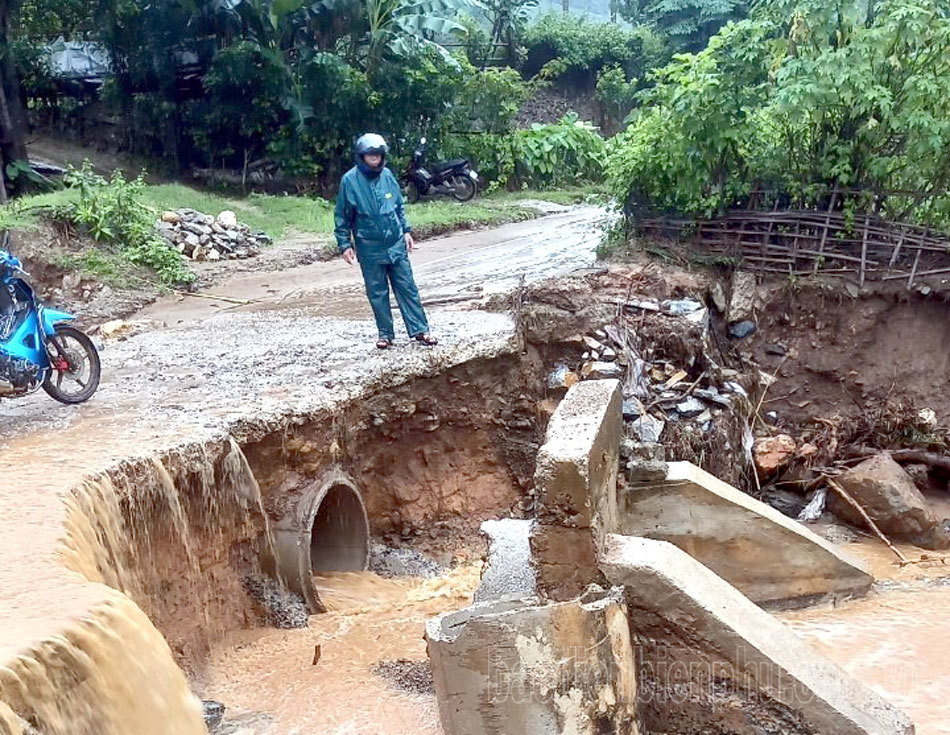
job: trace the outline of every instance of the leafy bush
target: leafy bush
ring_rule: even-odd
[[[585,18],[557,13],[549,13],[539,17],[527,31],[524,42],[528,51],[523,70],[527,76],[534,76],[548,63],[555,60],[563,62],[565,70],[560,80],[571,86],[589,89],[594,86],[597,74],[606,66],[621,66],[631,78],[641,76],[645,70],[663,63],[667,58],[663,41],[647,27],[623,28],[617,24],[592,22]]]
[[[471,135],[452,135],[447,137],[440,148],[440,154],[447,159],[462,157],[470,158],[481,179],[480,187],[483,191],[490,192],[502,187],[506,187],[513,182],[516,168],[516,140],[513,133],[479,133]]]
[[[515,132],[516,174],[521,185],[540,188],[570,183],[596,180],[603,175],[606,149],[604,140],[591,124],[579,120],[576,114],[570,113],[557,123],[545,125],[535,124],[529,129]]]
[[[883,215],[914,216],[919,222],[947,226],[950,207],[950,18],[937,0],[888,0],[870,9],[858,2],[836,9],[813,0],[792,0],[787,7],[764,7],[750,19],[726,26],[700,54],[681,56],[656,75],[657,86],[642,97],[649,104],[620,138],[608,165],[611,188],[631,212],[666,211],[707,216],[739,203],[755,187],[778,191],[787,199],[808,204],[837,186],[878,193]],[[887,192],[921,192],[917,199]]]
[[[511,130],[521,106],[530,96],[531,88],[514,69],[506,68],[496,68],[477,70],[463,61],[463,80],[452,109],[445,117],[443,124],[450,132],[455,131],[501,133]]]
[[[654,27],[665,37],[669,39],[676,50],[695,52],[705,47],[711,37],[729,21],[745,17],[749,3],[740,0],[620,0],[620,13],[631,23],[647,23]]]
[[[614,131],[630,111],[634,105],[637,88],[637,79],[628,80],[627,76],[621,67],[613,65],[603,68],[597,77],[596,90],[595,96],[601,109],[601,116],[605,127]]]
[[[119,253],[131,263],[146,266],[156,271],[161,282],[168,285],[191,282],[195,276],[184,266],[181,256],[156,234],[154,229],[155,213],[144,202],[143,194],[145,183],[141,176],[133,181],[127,181],[117,169],[108,181],[95,173],[87,160],[79,170],[70,167],[65,182],[76,191],[77,196],[63,207],[57,214],[71,222],[99,242],[118,248]]]
[[[39,114],[48,113],[58,105],[58,91],[50,66],[49,56],[44,44],[21,38],[10,43],[13,52],[22,88],[27,100],[31,116],[35,117]]]

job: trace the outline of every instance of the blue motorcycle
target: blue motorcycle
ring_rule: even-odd
[[[65,323],[76,319],[72,315],[43,306],[23,277],[27,275],[18,259],[8,252],[9,235],[5,232],[0,243],[0,397],[17,397],[35,392],[41,387],[54,399],[66,404],[79,404],[91,398],[98,388],[101,374],[101,365],[98,353],[90,338],[80,330]]]

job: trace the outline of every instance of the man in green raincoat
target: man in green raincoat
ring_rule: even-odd
[[[385,165],[388,147],[381,135],[369,133],[360,137],[356,144],[356,165],[343,176],[336,203],[335,218],[337,244],[344,260],[351,265],[359,261],[368,297],[378,330],[377,348],[384,349],[391,347],[395,338],[390,299],[391,286],[410,337],[425,345],[435,345],[438,341],[430,335],[429,328],[409,261],[409,255],[415,247],[397,179]]]

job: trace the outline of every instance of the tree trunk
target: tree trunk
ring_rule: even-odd
[[[26,113],[22,103],[22,98],[16,65],[12,50],[9,44],[9,33],[10,17],[19,6],[21,0],[0,0],[0,166],[0,175],[5,175],[6,166],[15,161],[28,161],[26,145],[28,127]],[[26,178],[24,177],[16,182],[17,188],[22,189]],[[8,188],[4,185],[2,194],[5,201]]]
[[[562,7],[563,13],[568,14],[570,11],[570,0],[562,0]]]
[[[610,0],[610,16],[611,22],[617,24],[618,20],[619,0]]]

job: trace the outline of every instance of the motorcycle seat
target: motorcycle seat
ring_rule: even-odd
[[[436,172],[441,172],[460,167],[468,163],[467,159],[460,158],[458,159],[454,159],[440,163],[436,167]]]

